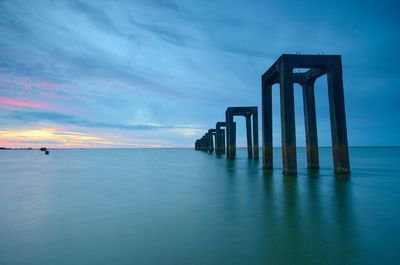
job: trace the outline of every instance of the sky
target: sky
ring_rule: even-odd
[[[226,107],[231,106],[258,106],[261,117],[261,76],[282,53],[321,54],[338,54],[342,56],[344,86],[349,144],[353,146],[377,146],[400,145],[399,135],[400,131],[400,77],[398,67],[400,60],[400,17],[398,13],[400,5],[397,1],[292,1],[231,1],[225,0],[203,1],[148,0],[84,1],[52,1],[0,0],[0,146],[11,147],[176,147],[193,147],[194,142],[218,121],[224,121]],[[331,139],[326,77],[321,77],[315,85],[319,146],[331,146]],[[301,88],[295,85],[295,96],[297,144],[302,147],[305,143],[304,122]],[[273,119],[274,145],[281,146],[279,88],[273,87]],[[239,147],[245,143],[245,119],[237,116]]]

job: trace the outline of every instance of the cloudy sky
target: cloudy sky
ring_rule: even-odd
[[[191,147],[196,139],[207,129],[215,126],[215,122],[224,120],[226,106],[261,106],[260,77],[282,53],[323,54],[341,54],[343,63],[345,98],[349,141],[350,145],[399,145],[400,79],[398,64],[400,60],[400,28],[399,4],[395,1],[321,1],[248,1],[215,0],[211,1],[137,0],[127,1],[52,1],[0,0],[0,146],[19,147],[45,145],[49,147]],[[325,76],[316,83],[317,121],[320,145],[326,146],[331,144]],[[301,89],[295,86],[297,140],[299,145],[305,144]],[[280,146],[279,93],[277,86],[274,90],[274,142]],[[237,118],[239,143],[244,144],[244,119]]]

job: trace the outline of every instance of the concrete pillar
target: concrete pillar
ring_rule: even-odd
[[[334,169],[335,173],[342,174],[350,174],[350,166],[348,150],[347,130],[346,121],[344,100],[344,96],[342,74],[342,66],[340,60],[337,66],[331,68],[327,75],[328,75],[328,89],[329,101],[330,113],[331,127],[333,156],[334,164]]]
[[[208,151],[211,155],[214,151],[214,144],[213,137],[213,133],[209,133],[209,146]]]
[[[259,150],[258,133],[258,109],[256,109],[252,116],[253,120],[253,145],[254,159],[259,159]]]
[[[247,144],[248,154],[248,158],[252,158],[253,156],[252,136],[251,125],[251,116],[249,115],[245,117],[246,119],[246,128]]]
[[[263,168],[269,169],[273,169],[273,138],[272,115],[272,85],[268,85],[266,81],[262,80],[262,140],[262,144]]]
[[[231,123],[231,133],[230,131],[231,137],[230,136],[231,145],[230,143],[231,149],[231,158],[229,159],[235,159],[236,155],[236,122],[232,122],[234,123]]]
[[[209,137],[207,133],[206,136],[204,140],[205,150],[203,151],[208,152],[209,146]]]
[[[208,132],[207,134],[206,132],[204,139],[204,151],[207,152],[208,152],[209,144]]]
[[[221,129],[221,154],[225,154],[225,130],[223,129]]]
[[[221,130],[219,126],[216,126],[215,141],[215,149],[216,155],[220,155],[222,151],[221,148]]]
[[[233,152],[234,146],[235,138],[232,136],[233,132],[233,127],[234,129],[233,122],[233,117],[230,112],[226,112],[226,129],[227,147],[227,159],[234,159],[235,156],[233,155],[234,151]]]
[[[317,133],[316,116],[315,104],[314,85],[314,80],[310,80],[310,81],[303,84],[303,102],[305,122],[306,144],[307,154],[308,168],[317,169],[319,168],[318,145]]]
[[[280,95],[281,119],[282,151],[283,173],[287,175],[296,175],[297,173],[296,143],[295,122],[294,103],[293,76],[292,69],[286,69],[289,67],[282,68],[280,75]]]

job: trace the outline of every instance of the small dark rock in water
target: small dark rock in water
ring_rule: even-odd
[[[48,155],[49,153],[48,149],[47,151],[46,149],[45,154]]]
[[[48,149],[46,147],[42,147],[41,146],[40,151],[46,151]]]

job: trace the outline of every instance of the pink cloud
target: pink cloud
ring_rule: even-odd
[[[28,100],[15,99],[6,97],[0,97],[0,107],[3,108],[7,109],[24,108],[43,109],[50,109],[49,105],[44,103],[28,101]]]
[[[56,82],[36,77],[29,76],[25,76],[14,73],[15,74],[9,75],[6,77],[0,77],[0,86],[13,88],[17,87],[26,90],[31,90],[35,88],[48,91],[63,90],[76,89],[80,87],[75,84],[64,82]]]

